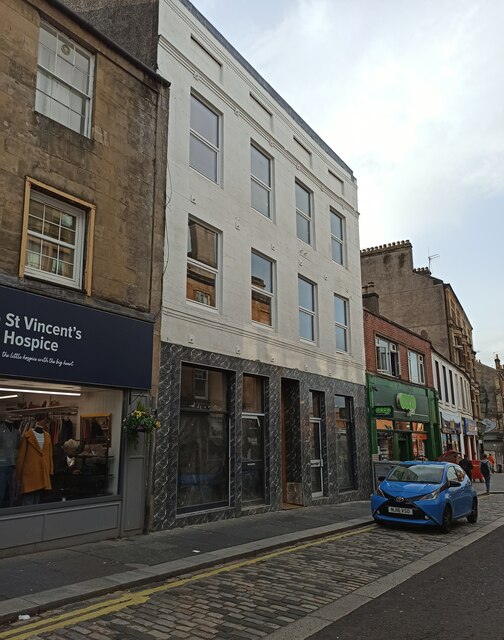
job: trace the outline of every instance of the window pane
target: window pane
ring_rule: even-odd
[[[343,351],[347,351],[347,332],[344,328],[336,326],[336,349]]]
[[[310,407],[309,412],[311,417],[320,418],[322,417],[321,413],[322,395],[320,392],[316,392],[312,391],[310,394]]]
[[[301,337],[314,342],[314,317],[301,311],[299,313],[300,337]]]
[[[272,327],[272,300],[270,297],[262,295],[253,289],[251,296],[252,300],[252,320]]]
[[[195,137],[191,134],[190,141],[190,166],[211,180],[217,183],[217,152]]]
[[[310,193],[305,189],[296,183],[295,188],[296,204],[296,208],[298,209],[310,217],[311,216],[310,201]]]
[[[214,268],[217,268],[217,233],[192,220],[189,220],[188,227],[188,250],[187,255],[191,258]]]
[[[299,306],[314,312],[314,285],[301,278],[298,278],[299,305]]]
[[[243,377],[243,411],[247,413],[263,413],[264,411],[263,391],[264,387],[264,379],[256,376],[244,374]]]
[[[271,293],[272,291],[272,262],[252,252],[251,257],[251,267],[252,285],[265,290]]]
[[[339,264],[343,264],[343,248],[341,243],[333,238],[332,241],[332,260],[337,263]]]
[[[265,216],[269,218],[270,216],[270,192],[266,188],[259,184],[253,179],[251,181],[251,203],[252,207]]]
[[[346,301],[338,296],[334,296],[334,313],[335,321],[339,324],[347,326]]]
[[[215,147],[219,147],[219,139],[218,135],[219,119],[217,114],[216,114],[193,96],[191,96],[191,112],[190,116],[191,122],[191,129],[195,131],[209,142]]]
[[[270,168],[270,159],[253,146],[251,146],[251,174],[266,185],[271,187]]]
[[[337,238],[341,240],[342,240],[342,222],[341,218],[337,215],[333,213],[331,213],[331,234]]]
[[[206,270],[199,268],[192,264],[188,264],[187,269],[187,276],[186,295],[187,299],[212,307],[216,307],[216,300],[215,296],[216,288],[216,275]]]
[[[311,478],[312,494],[318,494],[322,493],[323,489],[322,480],[322,471],[320,467],[312,467],[311,470]]]
[[[312,243],[311,242],[310,229],[310,221],[300,214],[298,212],[297,217],[297,237],[308,244]]]

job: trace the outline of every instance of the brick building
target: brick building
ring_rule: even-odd
[[[371,452],[373,461],[390,460],[409,460],[424,457],[435,460],[441,453],[441,447],[437,401],[433,380],[431,356],[431,342],[379,314],[377,293],[372,292],[363,294],[364,314],[364,336],[368,392],[369,420],[371,439]]]
[[[480,415],[479,402],[479,394],[475,373],[475,353],[472,340],[472,327],[462,306],[450,284],[445,283],[440,279],[433,276],[428,268],[413,268],[412,244],[408,241],[401,241],[367,249],[361,250],[361,274],[363,287],[371,287],[379,296],[381,313],[403,326],[428,339],[441,355],[460,369],[469,378],[472,413],[473,420],[479,420]]]
[[[157,395],[168,121],[168,83],[55,0],[4,0],[0,25],[1,110],[0,149],[0,452],[3,482],[0,498],[0,549],[9,552],[78,540],[105,538],[142,530],[144,523],[145,450],[132,451],[123,440],[121,420],[139,394],[148,402]],[[29,459],[16,454],[30,444],[44,453],[44,482],[31,483]]]

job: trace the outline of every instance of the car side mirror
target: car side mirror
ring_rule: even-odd
[[[449,486],[452,487],[459,487],[461,486],[461,482],[453,480],[450,480],[449,482]]]

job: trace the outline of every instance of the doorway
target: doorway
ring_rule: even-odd
[[[291,508],[295,505],[303,506],[301,439],[300,416],[300,398],[299,381],[283,378],[281,382],[281,425],[282,459],[282,497],[284,508]]]

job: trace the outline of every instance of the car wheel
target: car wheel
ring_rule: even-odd
[[[441,527],[441,531],[444,533],[448,533],[451,531],[452,525],[452,520],[453,520],[451,507],[447,505],[443,513],[443,518]]]
[[[468,522],[474,524],[477,522],[478,518],[478,502],[476,498],[473,499],[473,500],[471,513],[467,516],[467,518]]]

